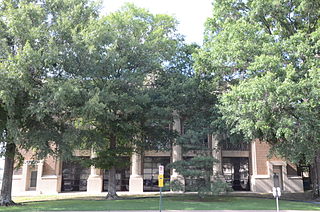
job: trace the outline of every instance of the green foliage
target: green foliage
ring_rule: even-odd
[[[226,1],[214,1],[213,16],[206,22],[206,34],[204,46],[196,56],[196,68],[201,74],[212,76],[212,85],[221,96],[219,110],[223,117],[222,121],[231,129],[231,135],[241,133],[248,141],[258,138],[273,145],[273,152],[280,156],[285,157],[297,163],[302,159],[312,162],[316,152],[319,148],[319,106],[316,102],[318,101],[319,79],[319,29],[320,5],[318,1],[299,0],[295,1],[230,0]]]
[[[86,0],[61,0],[57,1],[49,0],[35,0],[23,1],[3,0],[0,4],[0,139],[5,149],[0,156],[6,155],[6,165],[3,178],[7,182],[2,184],[1,205],[13,204],[11,197],[12,172],[15,158],[18,165],[23,162],[23,152],[33,153],[33,159],[43,159],[49,154],[54,156],[71,155],[74,147],[74,140],[69,140],[71,134],[81,133],[72,124],[74,118],[66,107],[60,105],[65,102],[56,103],[55,93],[66,80],[74,78],[70,74],[78,67],[77,58],[79,52],[80,32],[89,26],[91,22],[98,18],[98,12],[96,4]]]
[[[177,161],[174,163],[176,164],[175,169],[184,176],[189,176],[196,179],[197,178],[210,178],[212,175],[213,164],[218,162],[217,160],[211,157],[205,156],[196,156],[198,157],[194,157],[189,160],[185,160]]]
[[[199,197],[203,198],[208,195],[218,195],[227,191],[230,191],[230,187],[224,182],[220,180],[212,180],[216,177],[213,174],[213,168],[214,164],[218,163],[219,161],[211,156],[196,156],[188,160],[177,161],[171,164],[170,167],[174,167],[177,172],[183,176],[187,182],[186,185],[182,184],[179,180],[175,180],[170,183],[171,187],[173,191],[179,191],[184,190],[193,192],[197,192]]]
[[[77,128],[77,131],[73,131],[68,135],[69,142],[75,148],[93,148],[97,153],[97,157],[91,161],[96,167],[107,169],[118,165],[119,158],[123,156],[129,156],[135,145],[139,150],[156,148],[160,150],[167,149],[173,135],[169,128],[171,108],[166,103],[165,98],[159,91],[162,86],[157,79],[158,74],[165,74],[165,65],[171,61],[177,50],[178,43],[182,42],[175,30],[176,22],[172,17],[165,15],[154,15],[143,9],[127,4],[120,10],[97,20],[91,20],[90,25],[79,31],[75,38],[74,53],[77,57],[77,67],[64,70],[59,81],[53,81],[50,87],[52,95],[47,96],[47,102],[51,103],[53,99],[53,105],[46,105],[40,110],[63,110],[70,119],[69,124]],[[67,55],[71,59],[73,55]],[[57,87],[53,83],[58,83]]]
[[[215,113],[211,108],[212,104],[216,104],[217,99],[210,86],[207,86],[209,82],[208,78],[204,77],[193,70],[194,61],[192,57],[199,47],[195,45],[180,45],[173,61],[167,66],[168,73],[159,76],[159,80],[163,85],[161,92],[167,99],[168,104],[176,111],[180,118],[183,129],[180,135],[178,132],[173,143],[182,146],[183,155],[193,154],[197,155],[190,159],[184,159],[173,163],[169,166],[173,168],[188,181],[186,186],[182,185],[179,180],[173,181],[170,185],[173,190],[185,190],[196,191],[202,197],[208,194],[212,194],[215,186],[212,181],[213,179],[213,164],[217,162],[212,156],[212,150],[210,145],[209,147],[208,136],[214,131],[210,123],[215,117]]]
[[[61,86],[61,80],[66,77],[66,73],[71,71],[71,67],[77,67],[74,55],[78,39],[78,33],[88,26],[89,22],[98,17],[97,4],[84,0],[76,1],[72,0],[50,1],[14,1],[6,0],[1,2],[0,11],[0,44],[1,48],[0,55],[0,112],[1,134],[5,130],[5,139],[7,143],[13,142],[21,149],[34,151],[36,157],[42,158],[49,154],[62,154],[71,150],[69,142],[65,140],[67,134],[75,129],[70,124],[70,119],[65,108],[58,108],[52,93]]]
[[[125,157],[129,158],[130,157],[132,152],[132,148],[121,147],[117,147],[116,149],[100,151],[97,153],[97,157],[90,160],[90,164],[103,169],[108,170],[112,167],[114,166],[118,168],[119,169],[123,168],[130,167],[130,162],[131,161],[120,159]]]
[[[316,150],[320,148],[319,143],[319,106],[318,102],[319,86],[319,70],[310,71],[308,77],[299,81],[294,80],[289,75],[293,73],[288,73],[288,77],[285,81],[281,81],[272,74],[267,74],[263,77],[251,79],[243,82],[222,97],[222,104],[221,109],[228,122],[234,126],[236,130],[242,130],[249,139],[256,138],[269,142],[274,145],[273,149],[279,155],[288,158],[297,163],[303,158],[312,163],[315,156]],[[244,116],[248,118],[240,118]]]

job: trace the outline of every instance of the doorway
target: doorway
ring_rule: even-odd
[[[278,180],[279,181],[274,183],[278,184],[273,186],[277,187],[280,187],[282,191],[283,189],[283,177],[282,166],[280,165],[273,165],[273,175],[274,177],[275,175]]]
[[[170,181],[170,170],[167,166],[170,162],[170,157],[144,157],[143,174],[143,190],[146,191],[158,191],[160,190],[158,186],[158,178],[159,166],[162,165],[165,167],[164,176],[164,184],[169,183]],[[169,189],[164,187],[164,191],[168,191]]]
[[[224,177],[227,183],[229,183],[235,191],[249,191],[250,189],[249,174],[249,158],[245,157],[224,157],[222,160],[222,169]]]
[[[37,171],[31,171],[30,178],[30,189],[35,189],[37,185]]]
[[[90,168],[85,167],[83,166],[78,162],[64,161],[62,167],[62,188],[61,190],[66,192],[73,191],[86,191],[87,189],[87,180],[89,176],[90,172]]]
[[[130,171],[130,167],[126,167],[128,168],[118,169],[116,171],[116,191],[129,191],[129,185]],[[108,191],[109,178],[109,174],[108,170],[106,170],[104,171],[103,180],[103,191]]]

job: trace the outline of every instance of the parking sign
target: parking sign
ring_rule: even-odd
[[[159,175],[164,175],[164,167],[165,166],[161,165],[159,167]]]

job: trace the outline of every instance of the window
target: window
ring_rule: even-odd
[[[129,191],[129,185],[130,171],[130,167],[122,169],[117,169],[116,172],[116,190],[119,191]],[[106,170],[104,171],[103,180],[103,191],[108,191],[109,178],[109,174],[108,170]]]
[[[30,178],[30,188],[36,188],[37,184],[37,171],[31,171]]]
[[[227,183],[230,183],[235,191],[239,191],[250,190],[249,175],[249,158],[241,157],[224,157],[222,160],[222,169],[224,177],[225,178]]]
[[[89,176],[90,172],[90,168],[85,167],[83,166],[78,162],[65,161],[64,163],[63,161],[62,172],[62,191],[86,191],[87,189],[87,180]]]
[[[296,166],[295,166],[291,164],[287,164],[287,168],[286,166],[287,170],[287,175],[290,176],[298,176],[298,174]]]
[[[128,191],[129,189],[129,180],[131,172],[130,171],[130,167],[128,164],[128,167],[121,168],[117,168],[116,171],[116,190],[119,191]],[[108,191],[109,174],[108,170],[106,170],[104,171],[103,180],[103,191]],[[124,161],[130,161],[130,158],[126,157],[125,157],[120,160]]]
[[[144,161],[143,178],[144,191],[157,191],[159,190],[158,183],[158,176],[159,166],[162,165],[165,167],[164,176],[164,181],[165,183],[170,181],[170,169],[167,168],[167,166],[170,162],[170,157],[144,157]]]

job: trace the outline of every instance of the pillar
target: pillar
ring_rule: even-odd
[[[143,193],[143,178],[141,174],[141,165],[142,159],[141,154],[135,152],[132,154],[131,163],[131,173],[129,181],[129,192],[132,193]]]
[[[87,181],[87,192],[90,193],[100,193],[102,192],[103,182],[103,175],[101,175],[101,170],[96,168],[97,167],[91,166],[90,173],[90,174]],[[93,158],[97,157],[96,152],[95,153],[92,149],[91,154],[91,158]]]
[[[57,176],[57,180],[56,189],[58,193],[61,192],[62,182],[62,160],[57,158],[56,159],[55,168],[56,172],[55,170],[55,175]]]
[[[182,160],[182,147],[179,145],[174,144],[172,148],[172,162],[174,162]],[[182,134],[182,130],[180,117],[179,116],[175,110],[173,113],[173,130],[177,131],[180,134]],[[183,176],[178,173],[175,169],[172,170],[172,174],[170,180],[170,181],[174,181],[178,180],[181,184],[185,185],[185,181]]]
[[[22,181],[22,186],[21,191],[27,191],[28,189],[28,164],[26,160],[23,164],[22,169],[22,179],[21,177]]]
[[[41,187],[40,187],[42,183],[43,168],[44,164],[44,160],[40,160],[37,164],[37,183],[36,190],[39,194],[43,193],[41,191]]]
[[[214,135],[212,135],[210,136],[212,148],[212,154],[213,158],[217,159],[219,161],[213,165],[213,169],[214,181],[215,179],[219,179],[223,180],[224,178],[222,172],[222,158],[221,149],[218,144],[219,142],[216,136]]]
[[[256,156],[257,158],[256,151],[256,141],[252,141],[251,144],[251,165],[252,173],[250,175],[250,189],[252,192],[256,192],[257,191],[256,184],[257,168],[257,160]]]

